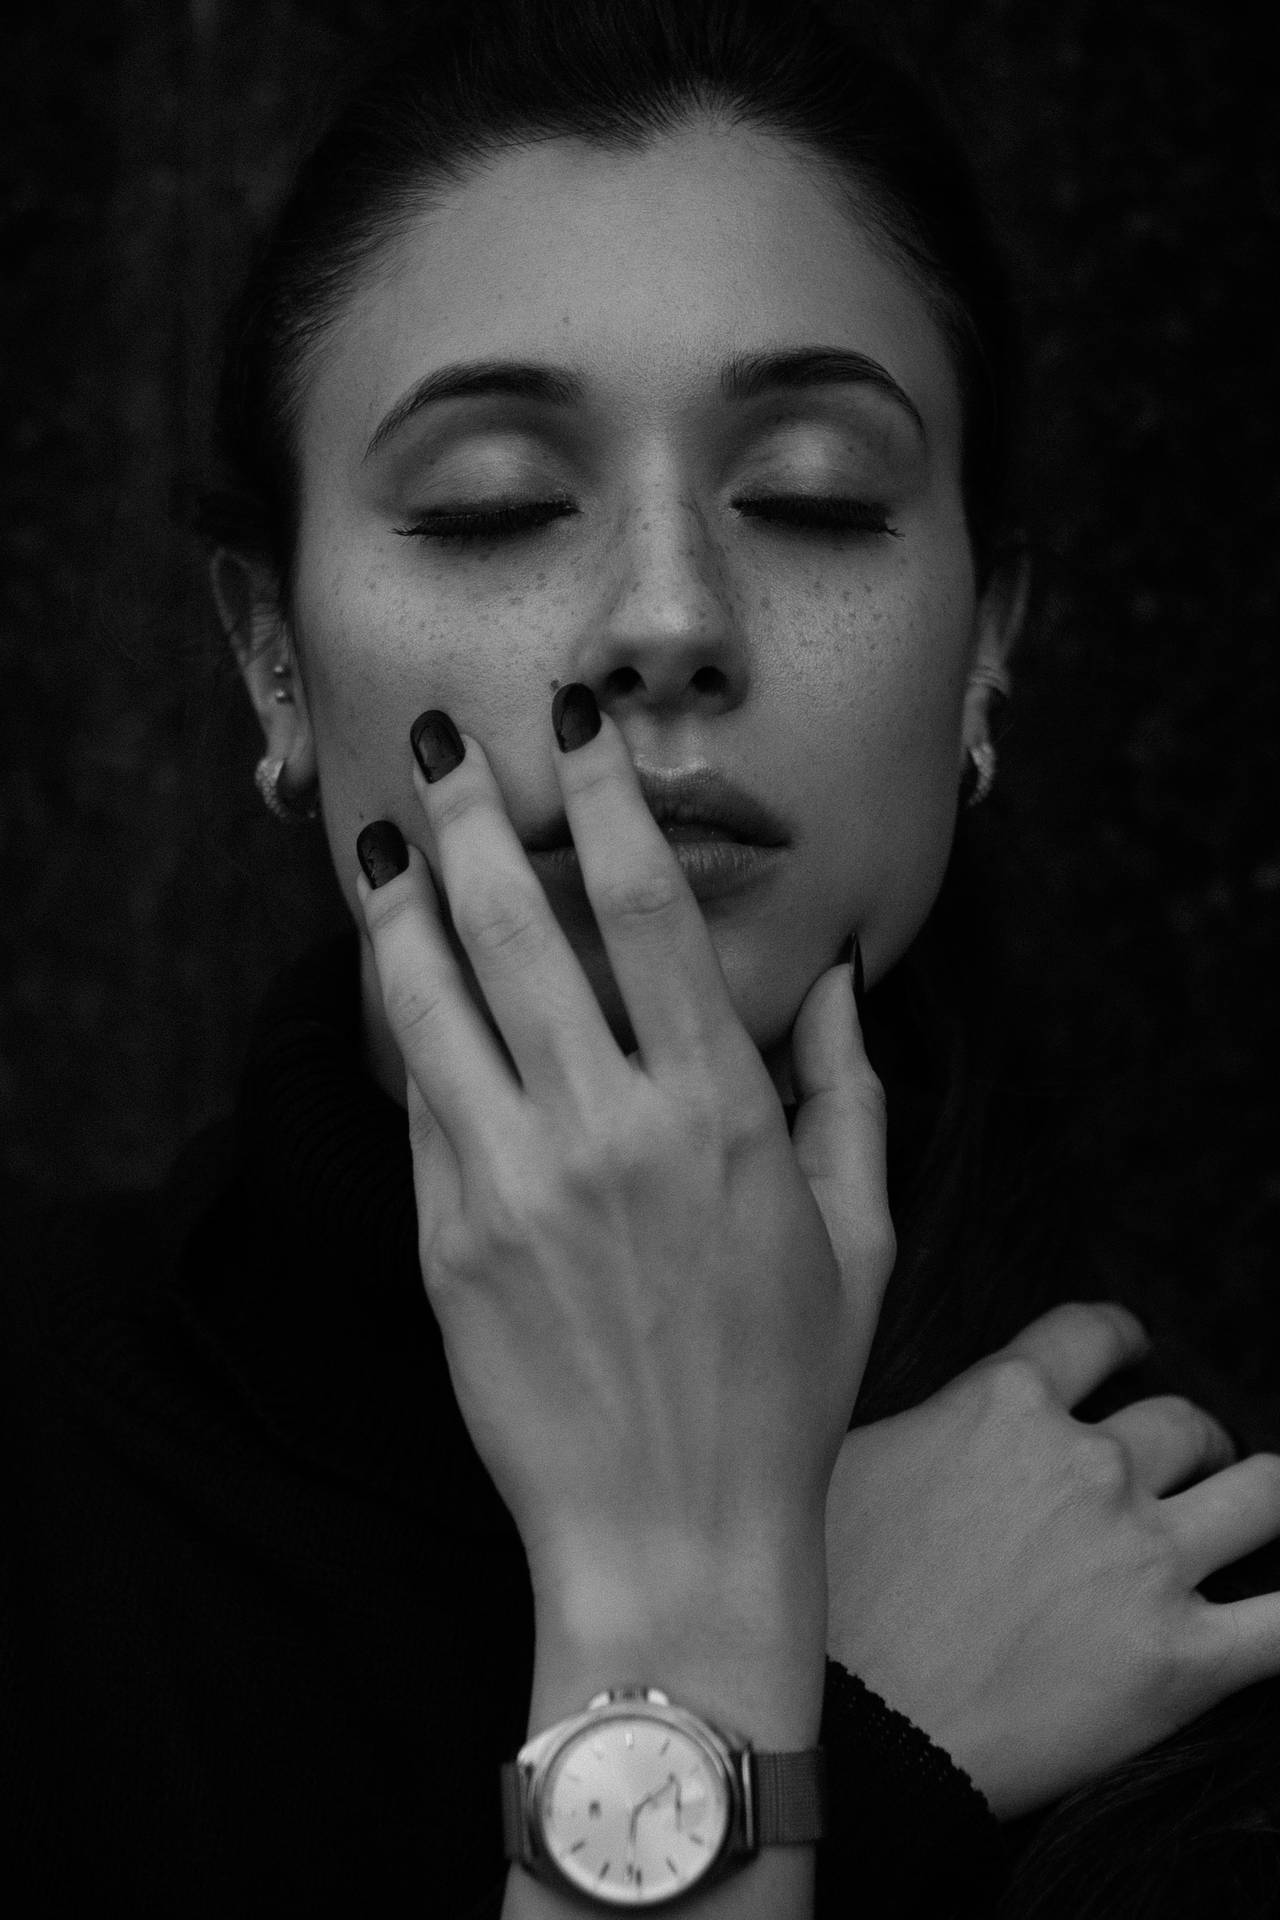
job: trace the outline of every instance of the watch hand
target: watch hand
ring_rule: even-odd
[[[680,1791],[678,1777],[672,1772],[662,1784],[645,1795],[633,1806],[630,1816],[630,1831],[633,1837],[639,1814],[645,1806],[661,1797],[673,1784],[676,1789],[677,1818],[679,1817]]]

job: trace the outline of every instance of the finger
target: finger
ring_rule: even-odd
[[[1280,1594],[1269,1593],[1227,1602],[1210,1602],[1196,1595],[1201,1609],[1199,1619],[1206,1662],[1212,1672],[1218,1698],[1280,1674]]]
[[[851,966],[842,963],[826,971],[811,988],[794,1022],[791,1038],[792,1077],[799,1104],[792,1134],[793,1150],[817,1200],[842,1272],[863,1282],[857,1306],[877,1314],[893,1260],[894,1236],[887,1198],[885,1092],[866,1055],[853,989]],[[875,1291],[865,1291],[868,1275]]]
[[[460,1164],[443,1129],[425,1101],[413,1074],[406,1072],[406,1104],[413,1163],[419,1248],[425,1252],[431,1249],[439,1223],[455,1219],[464,1211],[466,1198]]]
[[[485,1000],[513,1058],[525,1093],[533,1102],[553,1103],[567,1095],[579,1104],[607,1088],[611,1078],[627,1070],[597,998],[551,906],[510,819],[502,793],[482,745],[470,735],[461,735],[465,756],[443,775],[428,781],[419,763],[414,770],[416,790],[430,825],[453,922]]]
[[[1215,1570],[1238,1559],[1280,1535],[1280,1455],[1259,1453],[1240,1461],[1187,1490],[1162,1501],[1161,1513],[1173,1532],[1180,1559],[1193,1586],[1197,1586]]]
[[[609,714],[600,713],[598,731],[581,745],[554,755],[569,824],[587,892],[647,1070],[656,1077],[678,1077],[693,1071],[702,1078],[715,1061],[730,1071],[754,1070],[764,1082],[768,1076],[738,1017],[700,906],[670,845],[646,803],[626,741]]]
[[[1134,1403],[1095,1423],[1098,1429],[1109,1432],[1125,1445],[1138,1480],[1156,1495],[1169,1494],[1208,1473],[1222,1470],[1238,1459],[1236,1447],[1226,1429],[1209,1414],[1182,1396],[1161,1396]]]
[[[1067,1408],[1082,1400],[1115,1371],[1140,1359],[1150,1349],[1150,1338],[1135,1316],[1116,1302],[1071,1302],[1058,1305],[1037,1319],[983,1365],[1004,1357],[1030,1361]]]
[[[374,889],[361,872],[355,880],[388,1023],[411,1078],[460,1159],[482,1153],[488,1163],[518,1117],[516,1109],[523,1104],[521,1092],[468,989],[445,936],[426,859],[417,847],[409,844],[407,869]]]

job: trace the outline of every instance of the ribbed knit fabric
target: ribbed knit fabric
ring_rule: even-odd
[[[11,1228],[1,1298],[0,1417],[8,1489],[0,1545],[0,1878],[7,1914],[63,1914],[86,1902],[143,1916],[422,1914],[465,1920],[499,1915],[504,1888],[498,1768],[523,1742],[533,1656],[532,1606],[521,1542],[462,1425],[417,1266],[415,1208],[404,1114],[369,1078],[359,1055],[357,942],[353,931],[311,955],[276,984],[256,1025],[236,1112],[183,1152],[160,1195],[125,1197]],[[826,1920],[871,1910],[907,1914],[981,1911],[1004,1875],[1003,1836],[980,1794],[922,1732],[829,1662],[821,1734],[828,1756],[832,1833],[819,1849],[819,1916]]]

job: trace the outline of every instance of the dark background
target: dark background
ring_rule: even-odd
[[[1198,1309],[1211,1350],[1250,1383],[1280,1398],[1276,997],[1280,847],[1272,774],[1280,716],[1276,641],[1278,513],[1274,284],[1280,195],[1266,15],[1188,0],[914,1],[893,10],[953,100],[1017,275],[1031,356],[1031,418],[1022,460],[1020,510],[1038,555],[1038,605],[983,833],[1006,843],[1020,967],[1042,987],[1057,1070],[1089,1085],[1092,1123],[1133,1247]],[[197,552],[166,520],[171,483],[204,461],[217,319],[346,41],[393,11],[370,0],[124,0],[45,0],[8,29],[0,73],[4,179],[0,637],[0,1126],[7,1177],[38,1195],[153,1182],[185,1139],[228,1104],[250,1013],[268,977],[341,914],[320,837],[272,821],[251,784],[261,745],[246,700],[225,670]]]

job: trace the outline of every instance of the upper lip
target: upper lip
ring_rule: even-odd
[[[715,768],[666,769],[637,766],[636,771],[645,801],[658,824],[702,824],[725,831],[738,840],[766,846],[786,845],[789,837],[784,826],[769,807]],[[562,811],[544,825],[533,830],[523,842],[529,852],[539,852],[573,844],[566,816]]]

